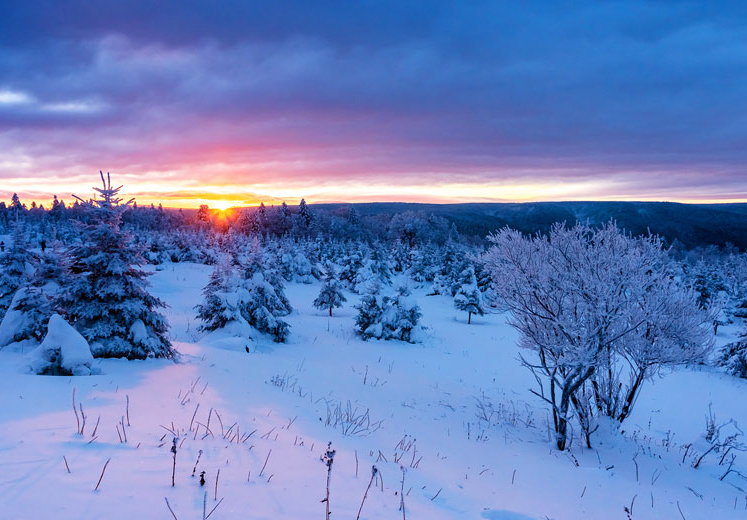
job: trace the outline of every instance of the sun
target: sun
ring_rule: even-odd
[[[222,200],[214,200],[209,204],[213,207],[222,211],[224,211],[234,206],[234,204],[232,201]]]

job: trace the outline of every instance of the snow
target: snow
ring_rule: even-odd
[[[94,519],[171,518],[164,497],[180,520],[200,518],[206,492],[208,513],[220,501],[211,520],[324,518],[326,469],[320,458],[330,440],[337,451],[332,471],[330,502],[333,519],[355,518],[375,463],[383,478],[370,490],[361,519],[400,518],[401,465],[406,468],[404,487],[407,518],[515,520],[627,518],[624,509],[634,500],[633,519],[681,518],[679,509],[687,520],[746,518],[744,484],[733,474],[721,481],[724,468],[710,456],[698,470],[683,460],[684,446],[702,441],[709,402],[720,423],[730,419],[747,425],[746,382],[709,368],[670,370],[645,386],[623,434],[610,428],[596,433],[594,449],[584,449],[577,438],[568,453],[557,451],[548,435],[546,406],[528,391],[536,382],[518,360],[517,335],[501,313],[474,316],[469,326],[450,296],[425,296],[427,289],[414,289],[412,299],[422,308],[423,342],[363,341],[354,332],[358,296],[346,292],[348,302],[331,316],[312,307],[321,283],[289,283],[285,291],[295,310],[285,318],[292,327],[287,345],[259,333],[247,341],[241,328],[198,334],[194,308],[213,268],[209,266],[167,263],[150,278],[154,295],[166,301],[171,340],[181,355],[178,362],[165,359],[95,359],[91,377],[40,377],[18,370],[24,355],[12,349],[0,349],[0,499],[3,519]],[[72,393],[88,419],[80,436],[71,404]],[[171,484],[173,431],[179,435],[174,488]],[[719,329],[719,343],[727,342],[737,327]],[[106,460],[110,460],[98,491],[94,490]],[[357,435],[348,427],[357,419],[362,426]],[[744,473],[747,467],[738,453],[737,468]],[[66,329],[50,323],[50,335]],[[206,486],[199,486],[199,472],[205,471]]]
[[[14,342],[15,336],[26,327],[27,321],[25,314],[21,311],[13,309],[15,305],[26,293],[25,289],[19,289],[15,294],[12,299],[8,310],[0,323],[0,347],[4,347]]]
[[[41,374],[60,369],[65,374],[77,376],[88,375],[92,373],[93,358],[89,344],[81,335],[58,314],[53,314],[49,321],[47,334],[39,347],[28,354],[28,362],[32,373]]]

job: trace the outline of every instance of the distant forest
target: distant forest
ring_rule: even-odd
[[[299,206],[280,205],[237,208],[221,211],[204,206],[198,210],[165,209],[160,206],[134,206],[125,212],[122,222],[135,228],[153,230],[171,230],[195,227],[209,227],[222,232],[236,231],[274,236],[291,235],[315,236],[320,235],[330,238],[399,241],[413,245],[430,242],[439,243],[458,237],[466,243],[481,244],[487,235],[507,226],[527,234],[547,233],[552,225],[559,222],[571,225],[577,222],[598,226],[614,219],[619,227],[632,235],[657,234],[676,250],[714,247],[724,250],[747,251],[747,204],[685,204],[666,202],[553,202],[434,204],[409,203],[305,204]],[[15,196],[10,203],[0,202],[0,231],[6,230],[17,220],[36,221],[44,227],[63,221],[83,219],[77,201],[67,206],[56,198],[49,210],[32,203],[29,207]]]

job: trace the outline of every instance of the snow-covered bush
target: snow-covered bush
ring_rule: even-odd
[[[282,275],[285,280],[290,282],[292,281],[307,284],[311,284],[315,277],[316,271],[313,265],[301,251],[294,254],[289,252],[282,254],[280,264],[282,271]]]
[[[400,287],[394,296],[380,295],[380,286],[374,285],[355,308],[359,311],[356,317],[356,332],[364,339],[378,339],[389,340],[394,339],[414,343],[420,341],[418,333],[420,329],[419,320],[422,315],[419,307],[406,287]]]
[[[457,309],[468,313],[468,324],[471,324],[471,314],[484,315],[482,291],[479,289],[475,275],[474,267],[470,265],[462,274],[459,287],[454,298],[454,304]]]
[[[87,216],[93,223],[83,226],[83,241],[70,250],[70,282],[63,287],[60,294],[60,305],[66,317],[91,345],[91,349],[95,357],[124,357],[130,359],[143,359],[149,357],[173,357],[175,353],[167,336],[167,325],[164,317],[156,310],[166,305],[148,292],[147,273],[141,269],[146,262],[142,255],[142,248],[134,244],[132,235],[119,227],[124,205],[119,205],[118,188],[111,189],[111,182],[104,182],[104,189],[97,189],[104,199],[90,201],[84,205]]]
[[[450,284],[444,275],[440,274],[436,274],[431,285],[431,289],[429,295],[433,296],[438,295],[445,295],[450,293]]]
[[[493,245],[483,258],[501,303],[511,314],[510,323],[520,332],[522,346],[533,353],[522,360],[542,384],[535,393],[551,405],[558,449],[566,449],[570,413],[574,408],[587,438],[593,430],[593,414],[597,412],[621,422],[628,416],[646,379],[652,377],[661,366],[691,363],[703,360],[712,347],[712,317],[699,309],[696,294],[675,282],[667,269],[668,259],[658,236],[633,238],[626,236],[611,223],[600,229],[578,224],[572,228],[555,225],[548,236],[526,237],[508,228],[489,238]]]
[[[721,349],[718,364],[724,367],[729,374],[742,378],[747,378],[747,337],[742,340],[728,344]]]
[[[49,319],[46,336],[39,347],[30,353],[27,359],[30,371],[36,374],[53,375],[90,375],[92,371],[93,356],[88,343],[83,336],[79,333],[58,314],[53,314]]]
[[[343,302],[347,301],[341,289],[340,283],[337,279],[334,268],[331,264],[327,266],[327,273],[324,279],[319,293],[313,304],[317,309],[329,309],[329,316],[332,316],[332,310],[337,307],[341,307]]]

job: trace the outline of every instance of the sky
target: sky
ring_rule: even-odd
[[[49,201],[53,193],[68,201],[71,193],[89,197],[102,169],[140,202],[163,202],[164,206],[193,207],[205,202],[214,207],[286,201],[393,201],[440,202],[560,200],[669,200],[687,202],[747,202],[747,2],[716,2],[571,0],[558,2],[357,0],[300,2],[141,0],[26,0],[0,3],[0,201],[17,191],[23,200]]]

